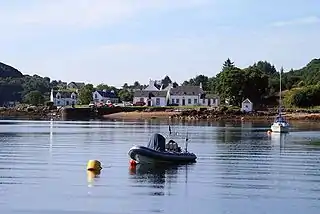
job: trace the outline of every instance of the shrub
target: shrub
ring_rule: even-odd
[[[284,97],[284,105],[288,107],[308,107],[319,106],[320,104],[320,85],[314,85],[312,86],[302,87],[302,88],[290,90]]]

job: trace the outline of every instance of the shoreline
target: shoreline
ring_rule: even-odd
[[[0,120],[20,119],[27,120],[52,120],[50,119],[59,120],[103,120],[105,119],[110,120],[147,120],[156,119],[178,121],[217,121],[221,120],[230,121],[273,121],[277,115],[277,111],[272,109],[262,111],[258,111],[250,113],[243,113],[237,109],[220,108],[216,109],[198,108],[180,109],[182,108],[131,108],[129,107],[120,109],[106,108],[96,110],[88,108],[52,109],[45,107],[25,106],[21,108],[4,108],[0,109]],[[289,121],[320,121],[320,111],[302,110],[289,110],[283,112],[283,116]],[[63,110],[68,110],[68,114],[70,113],[67,118],[62,117],[67,112]]]
[[[197,120],[208,121],[225,120],[244,121],[242,120],[261,121],[273,121],[276,115],[264,115],[244,114],[240,115],[230,114],[217,114],[213,116],[211,115],[206,115],[198,117],[198,116],[187,115],[183,115],[183,112],[169,112],[165,111],[155,112],[145,112],[142,111],[138,112],[121,112],[102,116],[105,119],[119,119],[123,120],[142,119],[159,119],[182,120]],[[320,113],[284,113],[283,115],[287,120],[304,121],[320,121]]]

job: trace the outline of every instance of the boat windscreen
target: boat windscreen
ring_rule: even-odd
[[[158,151],[165,151],[165,141],[166,141],[164,137],[160,134],[156,133],[151,136],[149,141],[147,147]]]

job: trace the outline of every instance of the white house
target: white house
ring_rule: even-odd
[[[182,106],[193,106],[197,105],[202,106],[219,106],[220,102],[220,101],[219,97],[211,94],[206,94],[203,90],[201,84],[199,85],[201,86],[179,86],[170,89],[170,95],[169,102],[170,104],[174,104]]]
[[[241,111],[246,112],[252,112],[253,108],[253,104],[248,98],[246,99],[242,102]]]
[[[150,80],[148,86],[144,89],[135,91],[134,94],[133,103],[142,102],[146,103],[146,105],[151,106],[166,106],[167,104],[171,105],[188,106],[193,106],[197,105],[202,106],[220,106],[220,100],[218,96],[207,94],[203,91],[201,82],[199,86],[181,86],[173,87],[173,84],[169,84],[165,89],[162,84],[160,87],[160,83],[152,80]]]
[[[135,104],[139,102],[143,102],[148,106],[166,106],[168,101],[168,92],[166,91],[149,91],[141,90],[139,91],[135,91],[134,93],[133,104]]]
[[[200,99],[200,105],[207,106],[218,107],[220,104],[220,100],[219,96],[212,94],[204,94],[203,99]]]
[[[61,91],[55,91],[51,90],[50,99],[51,103],[52,101],[55,106],[63,106],[76,105],[78,102],[78,96],[77,92]]]
[[[119,103],[119,98],[115,93],[114,91],[109,91],[105,90],[99,91],[97,90],[92,93],[94,103],[98,103],[101,102],[105,103],[109,100],[113,103]]]

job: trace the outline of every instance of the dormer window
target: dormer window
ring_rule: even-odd
[[[97,94],[95,94],[95,98],[98,98]]]
[[[56,99],[60,99],[60,95],[55,96],[58,98]]]

